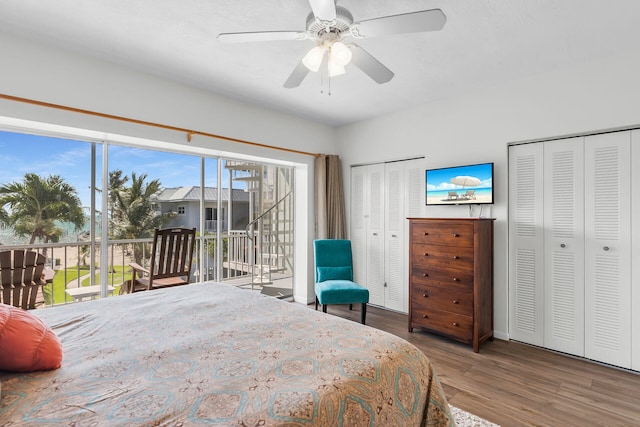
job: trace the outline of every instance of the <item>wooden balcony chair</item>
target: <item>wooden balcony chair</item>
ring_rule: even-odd
[[[27,310],[36,308],[36,306],[44,303],[41,291],[42,287],[46,283],[43,276],[46,259],[44,255],[28,250],[17,250],[0,251],[0,303],[11,305]],[[41,300],[37,300],[39,292]]]
[[[365,324],[367,304],[369,300],[369,290],[360,284],[353,282],[353,271],[351,242],[347,240],[333,239],[320,239],[314,241],[315,285],[316,298],[315,307],[317,311],[318,303],[322,305],[323,312],[327,313],[327,304],[349,304],[350,310],[355,303],[361,304],[361,323]]]
[[[130,282],[123,284],[124,289],[120,293],[127,293],[188,284],[190,280],[193,253],[195,244],[196,229],[176,228],[156,229],[154,233],[153,244],[151,251],[150,269],[145,268],[134,262],[128,264],[132,269],[132,278]]]

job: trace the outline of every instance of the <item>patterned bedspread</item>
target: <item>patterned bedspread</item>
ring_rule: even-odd
[[[56,371],[21,374],[1,372],[2,392],[0,408],[0,425],[73,426],[189,426],[212,425],[259,426],[281,425],[292,426],[318,425],[323,426],[455,426],[439,382],[426,356],[407,341],[381,331],[295,304],[217,283],[205,283],[115,297],[34,311],[56,332],[63,344],[64,356],[62,367]]]

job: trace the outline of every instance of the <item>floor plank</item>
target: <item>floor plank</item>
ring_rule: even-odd
[[[424,352],[433,364],[449,401],[453,405],[503,426],[640,426],[640,374],[619,369],[523,344],[498,340],[482,343],[479,353],[474,353],[471,347],[454,341],[415,329],[413,333],[408,332],[406,315],[374,307],[367,307],[367,325],[383,330],[406,339]],[[360,309],[349,310],[347,306],[328,306],[329,314],[341,316],[359,322]]]

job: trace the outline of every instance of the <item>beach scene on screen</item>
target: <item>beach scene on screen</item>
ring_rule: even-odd
[[[426,205],[463,204],[482,204],[493,203],[493,192],[492,188],[493,170],[493,163],[488,163],[484,164],[471,165],[438,169],[426,170]]]

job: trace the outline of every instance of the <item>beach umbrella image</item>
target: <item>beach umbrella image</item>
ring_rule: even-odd
[[[478,178],[470,176],[457,176],[450,179],[450,182],[458,186],[462,186],[462,191],[466,187],[473,187],[478,186],[482,183]],[[460,199],[461,198],[467,200],[472,199],[476,200],[475,190],[467,190],[467,192],[462,194],[457,194],[456,199]]]
[[[473,187],[478,186],[482,183],[481,182],[478,178],[470,176],[457,176],[455,177],[450,179],[450,182],[456,185],[461,186],[464,190],[464,187]]]

